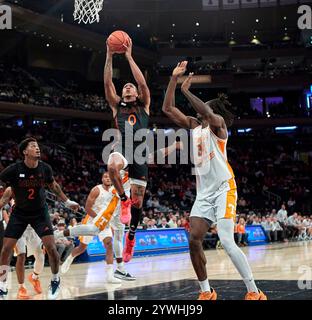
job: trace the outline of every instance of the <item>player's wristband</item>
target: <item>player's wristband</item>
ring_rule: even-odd
[[[69,199],[68,198],[64,204],[66,208],[71,208],[69,207],[77,205],[79,204],[74,201],[72,201]]]
[[[125,193],[125,192],[121,195],[119,195],[121,201],[126,201],[128,198]]]

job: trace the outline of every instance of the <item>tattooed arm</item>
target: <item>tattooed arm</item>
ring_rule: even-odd
[[[4,192],[0,200],[0,209],[4,207],[5,205],[9,203],[10,199],[12,196],[12,191],[11,187],[8,187]]]
[[[61,188],[59,184],[54,180],[52,183],[48,184],[48,186],[51,192],[53,193],[60,199],[65,203],[65,206],[74,210],[78,210],[79,208],[79,207],[78,203],[75,202],[68,199],[68,198],[64,193]]]
[[[69,199],[67,197],[62,190],[59,184],[54,180],[51,184],[48,185],[49,188],[52,193],[53,193],[60,199],[64,202],[65,202]]]
[[[108,45],[107,46],[107,53],[106,60],[104,68],[104,82],[105,96],[108,103],[113,112],[113,117],[115,117],[117,112],[117,105],[120,101],[120,97],[117,95],[115,87],[112,78],[113,80],[113,65],[112,67],[113,61],[113,56],[114,52],[111,51]]]

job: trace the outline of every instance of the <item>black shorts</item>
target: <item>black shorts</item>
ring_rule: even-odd
[[[145,154],[146,159],[146,160],[147,161],[142,164],[138,164],[135,160],[135,156],[133,156],[133,160],[131,161],[134,163],[129,163],[129,159],[127,159],[127,154],[124,149],[120,146],[116,145],[114,152],[117,152],[124,156],[127,161],[128,161],[128,166],[124,169],[129,172],[129,178],[145,181],[147,182],[148,178],[148,158]],[[134,145],[133,149],[135,150],[137,146],[138,145]]]
[[[50,217],[48,213],[48,206],[38,211],[30,212],[26,212],[21,210],[17,208],[14,208],[9,220],[7,227],[5,231],[5,237],[9,238],[18,239],[22,236],[29,223],[40,238],[50,235],[54,235],[52,224],[50,220]]]
[[[145,181],[147,181],[148,177],[148,165],[146,164],[139,164],[135,163],[133,164],[129,164],[128,167],[129,176],[130,178]]]

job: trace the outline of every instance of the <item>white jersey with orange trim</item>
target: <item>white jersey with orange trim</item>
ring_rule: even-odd
[[[82,222],[82,224],[93,224],[97,226],[101,232],[99,234],[100,241],[108,237],[112,237],[112,232],[111,227],[115,230],[117,229],[124,230],[125,226],[120,222],[120,209],[121,211],[120,201],[119,197],[114,187],[110,187],[108,191],[104,189],[103,185],[96,185],[100,192],[93,205],[92,210],[96,212],[97,216],[93,218],[87,214],[87,215]],[[128,177],[128,173],[123,170],[120,171],[124,189],[127,196],[130,197],[130,182]],[[80,241],[86,244],[90,243],[94,237],[91,236],[84,236],[80,237]]]
[[[198,199],[208,197],[206,196],[214,195],[220,191],[224,191],[224,184],[231,179],[234,179],[234,174],[232,169],[228,162],[226,149],[227,139],[220,139],[213,133],[209,126],[202,128],[202,126],[198,126],[193,131],[193,149],[195,169],[196,176],[197,194]]]
[[[218,219],[225,218],[234,218],[236,213],[236,203],[237,199],[236,184],[234,178],[234,174],[232,169],[228,162],[226,150],[227,139],[220,139],[213,133],[209,126],[204,128],[200,125],[193,130],[193,155],[195,168],[197,196],[191,212],[191,216],[204,217],[216,223]]]

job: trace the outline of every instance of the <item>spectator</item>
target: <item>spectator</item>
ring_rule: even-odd
[[[181,220],[181,227],[185,228],[185,229],[188,233],[190,230],[190,225],[189,218],[188,216],[186,217],[182,217]]]
[[[297,236],[298,238],[301,228],[300,223],[298,221],[298,215],[295,211],[295,213],[289,217],[288,218],[287,220],[288,228],[291,234],[291,240],[294,240]]]
[[[238,245],[241,246],[247,246],[247,236],[245,228],[246,223],[244,218],[240,218],[238,223],[237,226],[237,237]]]
[[[260,225],[261,224],[261,220],[260,217],[256,216],[253,220],[252,226],[253,225]]]
[[[264,229],[267,236],[269,242],[272,243],[272,224],[271,219],[268,215],[266,218],[265,216],[263,220],[262,218],[262,222],[261,224]]]
[[[288,242],[287,241],[284,229],[283,229],[278,221],[276,216],[272,218],[272,224],[271,222],[272,228],[272,230],[273,238],[275,242],[279,239],[282,241]]]
[[[144,230],[148,228],[148,223],[150,219],[148,217],[144,217],[143,220],[142,224],[141,225],[142,229],[144,229]]]
[[[147,229],[157,229],[156,222],[154,219],[150,219],[149,221],[148,219],[147,225]]]
[[[162,223],[158,225],[157,228],[170,228],[170,226],[169,226],[166,218],[162,218],[161,222]]]
[[[71,218],[70,221],[70,223],[68,227],[69,229],[74,227],[77,226],[78,223],[77,222],[76,218]]]
[[[63,263],[70,254],[74,248],[73,242],[65,237],[64,237],[56,239],[56,243],[57,251],[58,251],[60,258],[60,262]],[[65,223],[58,223],[57,227],[58,231],[64,231],[65,229]]]
[[[172,215],[170,220],[169,220],[168,224],[170,228],[177,228],[177,217],[176,215]]]
[[[288,229],[288,223],[287,218],[288,220],[288,215],[287,213],[285,204],[282,204],[281,208],[278,212],[277,215],[277,219],[279,223],[283,230],[285,236],[285,240],[288,236],[289,227]]]

